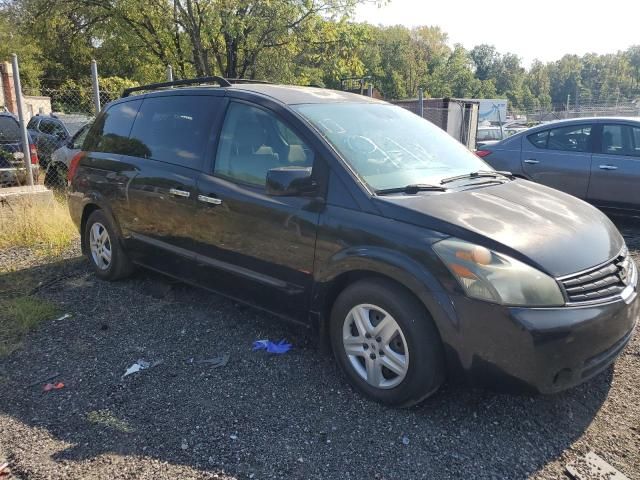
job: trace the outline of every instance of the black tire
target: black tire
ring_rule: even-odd
[[[83,249],[91,264],[97,276],[103,279],[112,281],[121,279],[130,275],[133,271],[134,267],[127,255],[118,236],[117,232],[108,216],[101,210],[96,210],[91,214],[87,220],[83,234],[82,240],[83,244]],[[96,260],[92,252],[90,243],[91,231],[95,224],[99,228],[101,225],[107,233],[109,241],[111,256],[111,260],[107,266],[99,265],[100,259]]]
[[[443,347],[439,334],[429,314],[420,302],[408,291],[393,282],[382,279],[373,278],[359,281],[347,287],[337,298],[332,309],[330,321],[330,333],[332,348],[337,361],[352,385],[358,390],[376,401],[390,406],[405,407],[415,405],[436,392],[445,379],[445,365]],[[347,355],[343,341],[343,326],[350,311],[356,306],[363,304],[375,305],[391,315],[399,327],[406,341],[406,346],[401,347],[408,350],[408,366],[404,377],[399,384],[391,388],[380,388],[372,386],[358,373]]]

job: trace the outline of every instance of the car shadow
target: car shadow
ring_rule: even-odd
[[[260,311],[238,305],[219,296],[142,271],[125,281],[110,283],[96,279],[85,262],[73,260],[1,276],[0,285],[11,285],[12,276],[29,274],[43,283],[34,293],[55,303],[72,316],[43,324],[28,336],[22,348],[0,361],[0,414],[27,428],[31,435],[50,438],[48,448],[21,433],[3,430],[8,442],[24,443],[21,448],[41,448],[47,462],[72,466],[109,454],[135,459],[141,464],[150,459],[189,468],[202,475],[222,472],[241,478],[429,478],[520,478],[530,475],[557,458],[587,429],[608,396],[612,381],[611,369],[573,390],[552,396],[509,395],[447,383],[434,397],[411,409],[391,409],[365,399],[350,388],[329,355],[321,353],[306,329],[285,324]],[[253,340],[286,338],[295,348],[281,356],[252,351]],[[123,378],[125,370],[139,359],[162,363]],[[229,363],[219,368],[191,362],[213,357],[228,353]],[[45,379],[57,373],[65,388],[43,394]]]

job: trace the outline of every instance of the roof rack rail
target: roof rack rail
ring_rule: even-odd
[[[157,90],[170,87],[192,85],[207,84],[216,83],[222,87],[228,87],[232,85],[229,81],[222,77],[218,76],[210,76],[208,77],[201,77],[197,78],[150,84],[125,89],[122,94],[122,98],[127,97],[132,93],[140,91]]]
[[[252,83],[259,84],[272,84],[272,82],[267,81],[263,80],[259,80],[243,78],[225,78],[227,79],[224,79],[233,84],[248,84]]]

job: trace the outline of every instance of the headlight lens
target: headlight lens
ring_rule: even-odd
[[[468,296],[479,299],[506,305],[518,306],[545,307],[564,305],[565,300],[559,286],[553,278],[521,262],[510,257],[490,250],[484,247],[450,237],[433,245],[434,250],[459,282]]]

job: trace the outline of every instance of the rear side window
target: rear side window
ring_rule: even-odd
[[[145,148],[143,157],[192,168],[198,168],[202,166],[204,154],[211,135],[212,121],[220,98],[212,96],[177,96],[158,97],[145,99],[139,111],[130,135],[132,140],[141,144]]]
[[[540,132],[527,136],[528,139],[531,144],[538,148],[545,149],[547,148],[547,143],[549,135],[549,130],[544,131]]]
[[[141,142],[136,142],[129,139],[129,135],[134,120],[142,100],[134,100],[111,106],[106,112],[98,117],[89,132],[84,145],[84,149],[89,151],[131,155],[144,157],[149,153]]]
[[[550,130],[547,145],[547,149],[552,150],[580,152],[586,152],[590,151],[591,125],[578,125],[558,128]]]
[[[615,155],[634,156],[640,157],[640,128],[627,125],[604,125],[602,136],[602,153]]]
[[[63,126],[59,122],[51,120],[45,119],[41,119],[38,129],[41,132],[48,135],[65,135],[65,131]]]
[[[7,116],[0,116],[0,143],[9,142],[15,142],[20,141],[20,131],[18,122],[12,118]]]
[[[34,129],[38,126],[37,125],[39,118],[35,116],[33,116],[29,121],[27,125],[27,128],[30,129]]]

